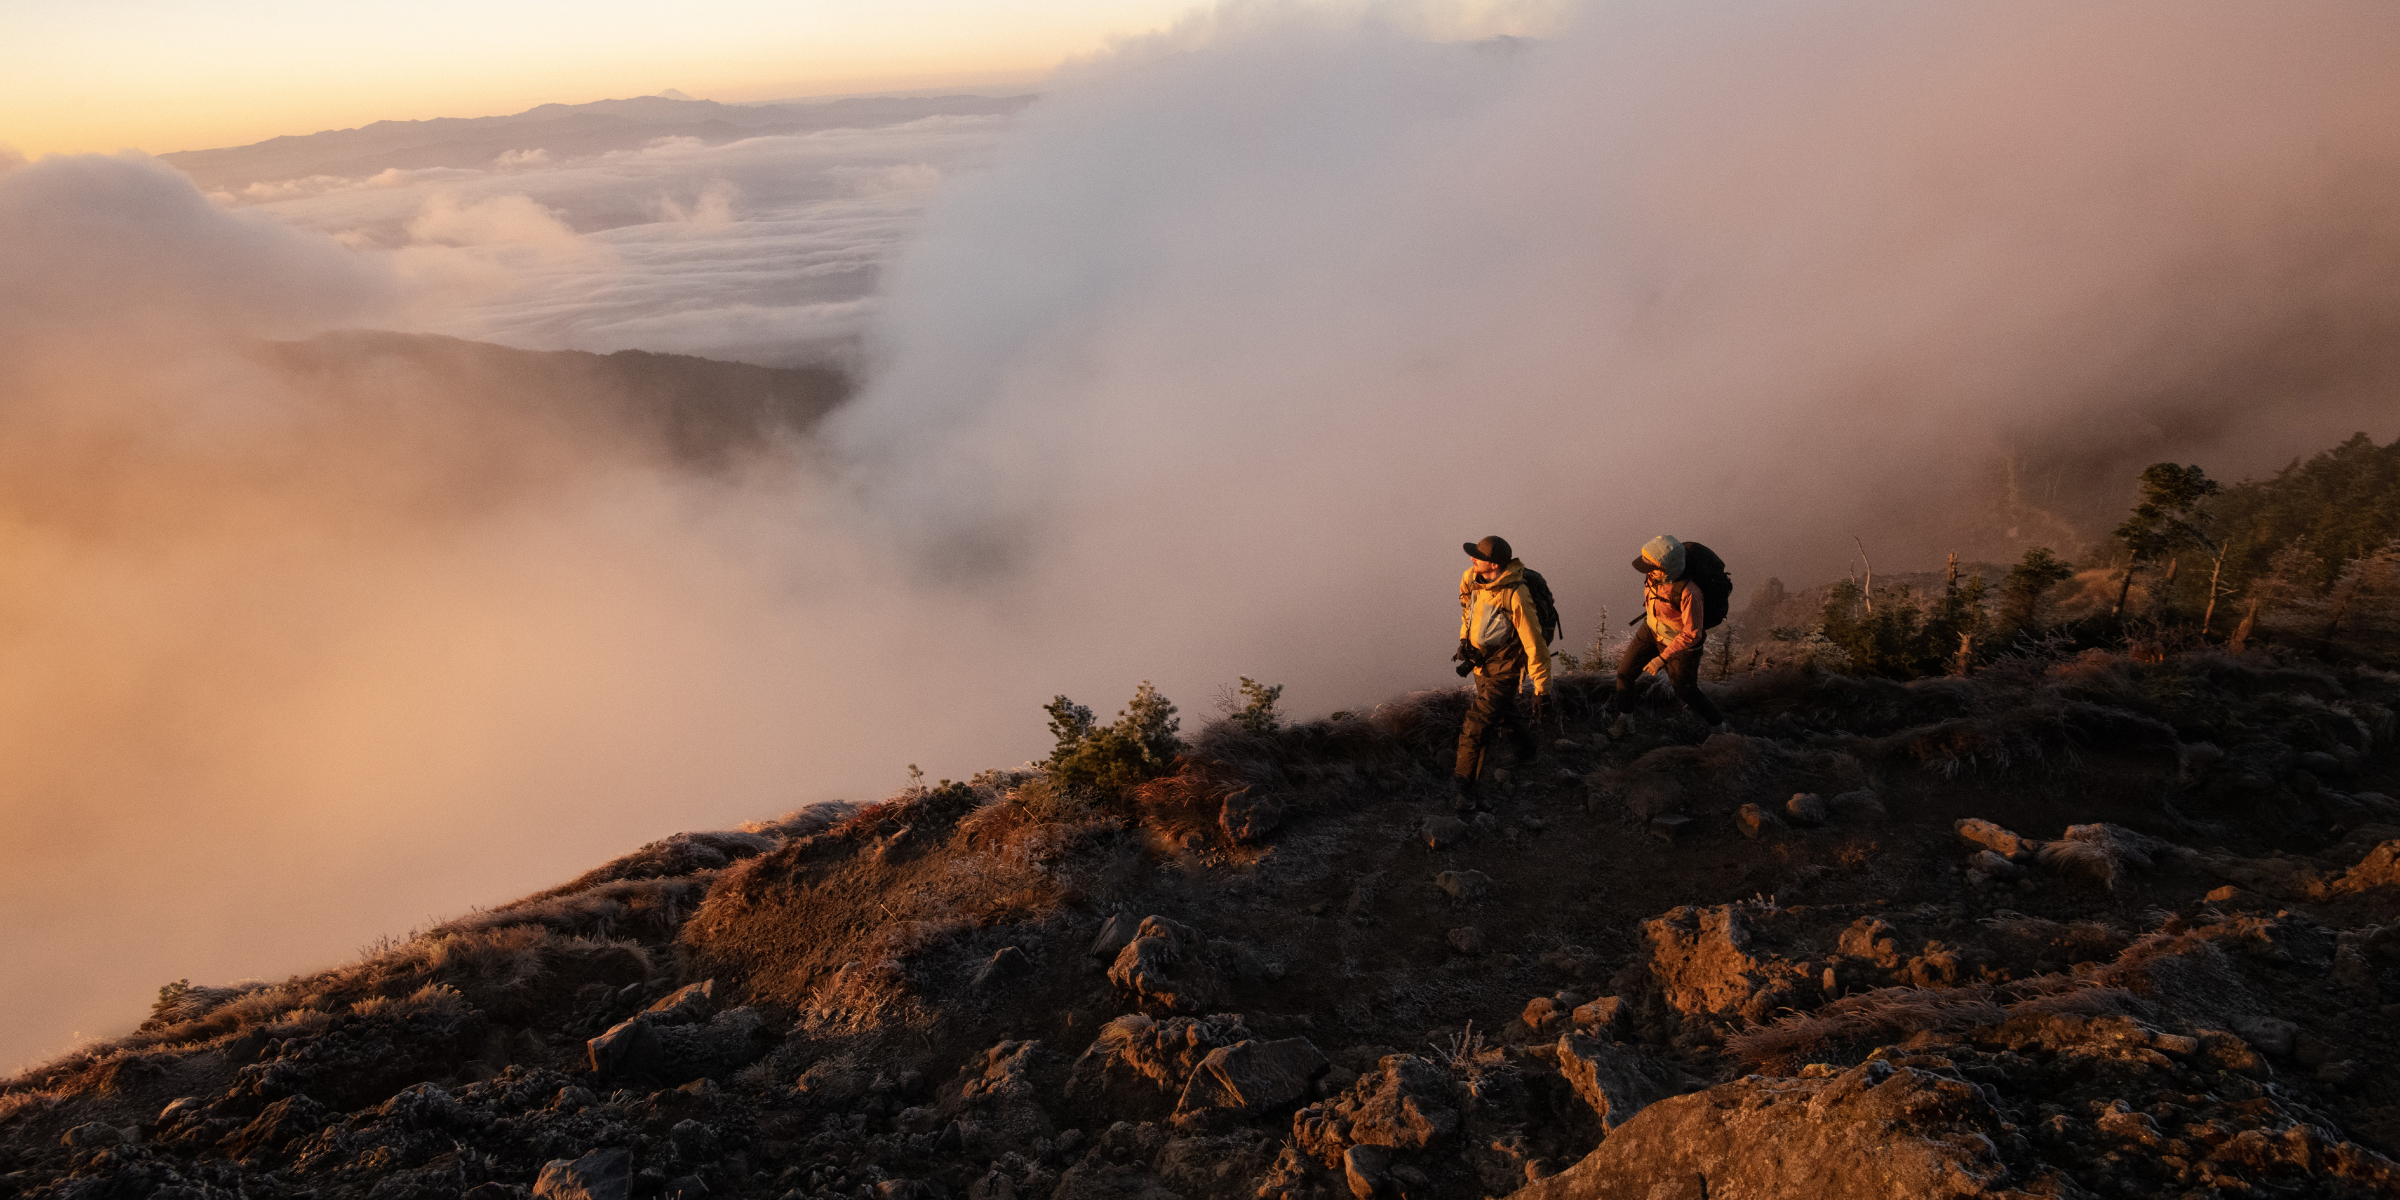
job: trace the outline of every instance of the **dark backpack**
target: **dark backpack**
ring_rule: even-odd
[[[1553,595],[1544,578],[1537,571],[1527,568],[1521,571],[1529,594],[1533,601],[1538,622],[1546,642],[1555,642],[1559,635],[1561,621]]]
[[[1723,622],[1729,614],[1733,585],[1723,560],[1705,545],[1688,541],[1683,544],[1685,556],[1683,578],[1699,588],[1703,602],[1703,628],[1714,628]]]

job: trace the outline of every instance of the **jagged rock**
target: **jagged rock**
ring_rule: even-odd
[[[1483,953],[1486,948],[1486,939],[1480,929],[1472,925],[1453,928],[1447,932],[1447,943],[1460,954],[1476,955]]]
[[[1112,962],[1137,935],[1141,921],[1128,912],[1110,915],[1103,923],[1089,951],[1094,958]]]
[[[1434,884],[1458,903],[1470,903],[1481,899],[1490,893],[1493,887],[1493,882],[1490,876],[1478,870],[1457,871],[1445,870],[1434,877]]]
[[[1468,824],[1454,816],[1444,815],[1429,816],[1421,823],[1419,833],[1428,848],[1438,850],[1455,844],[1466,838],[1469,832]]]
[[[664,1052],[651,1019],[647,1014],[638,1014],[617,1024],[586,1043],[591,1069],[604,1080],[656,1074],[664,1062]]]
[[[714,1008],[714,979],[683,986],[649,1006],[645,1012],[655,1024],[679,1024],[705,1020]]]
[[[1773,1080],[1756,1075],[1694,1094],[1658,1100],[1607,1135],[1598,1149],[1567,1170],[1515,1193],[1520,1200],[1682,1200],[1718,1196],[1915,1200],[1995,1194],[2011,1179],[1993,1141],[2003,1135],[2001,1119],[1974,1084],[1876,1059],[1835,1077]]]
[[[1062,1175],[1052,1200],[1117,1200],[1135,1196],[1142,1200],[1168,1200],[1173,1194],[1160,1187],[1149,1166],[1164,1151],[1169,1134],[1155,1123],[1117,1121],[1104,1131],[1085,1155]]]
[[[1641,928],[1650,953],[1649,969],[1669,1007],[1689,1015],[1722,1017],[1740,1015],[1761,1021],[1783,996],[1777,988],[1796,982],[1798,973],[1788,966],[1775,971],[1750,953],[1751,938],[1748,921],[1736,906],[1722,905],[1704,909],[1686,906],[1644,922]]]
[[[1378,1146],[1352,1146],[1344,1151],[1341,1164],[1346,1184],[1355,1200],[1371,1200],[1390,1184],[1390,1158],[1388,1150]]]
[[[1630,1027],[1630,1016],[1627,1003],[1622,997],[1610,996],[1594,1000],[1573,1009],[1571,1016],[1573,1024],[1598,1036],[1613,1038]]]
[[[247,1158],[264,1151],[282,1151],[294,1141],[336,1122],[339,1117],[307,1096],[295,1094],[270,1104],[235,1136],[231,1148],[234,1158]]]
[[[1646,827],[1650,835],[1672,844],[1682,840],[1694,823],[1690,817],[1678,814],[1663,814],[1650,818]]]
[[[1792,820],[1800,825],[1812,827],[1821,825],[1829,819],[1829,810],[1823,798],[1815,793],[1797,793],[1786,802],[1785,811]]]
[[[1967,861],[1968,870],[1979,872],[1988,877],[2003,879],[2016,879],[2024,874],[2023,869],[2009,859],[1989,849],[1977,850]]]
[[[1329,1068],[1329,1061],[1306,1038],[1290,1038],[1267,1042],[1247,1041],[1211,1051],[1191,1074],[1171,1120],[1179,1128],[1192,1128],[1227,1119],[1248,1119],[1283,1109],[1308,1095],[1312,1082]]]
[[[2299,1030],[2293,1022],[2271,1017],[2236,1018],[2231,1024],[2235,1032],[2260,1051],[2272,1057],[2286,1057],[2292,1055]]]
[[[1886,809],[1879,797],[1872,789],[1857,789],[1836,794],[1827,804],[1834,813],[1853,818],[1880,818],[1886,815]]]
[[[1889,924],[1878,918],[1862,917],[1841,932],[1836,951],[1845,957],[1866,960],[1881,968],[1890,969],[1898,966],[1899,960],[1895,932]]]
[[[1109,981],[1139,1000],[1176,1012],[1201,1012],[1217,1004],[1223,992],[1222,977],[1207,960],[1201,936],[1188,926],[1154,915],[1142,920],[1134,939],[1123,948],[1109,971]]]
[[[1070,1069],[1064,1090],[1068,1102],[1088,1111],[1139,1120],[1166,1120],[1194,1072],[1213,1052],[1249,1041],[1253,1036],[1239,1016],[1227,1014],[1157,1020],[1136,1012],[1109,1021]]]
[[[2327,893],[2333,895],[2353,895],[2384,888],[2400,888],[2400,838],[2381,842],[2369,851],[2362,859],[2325,887]]]
[[[755,1008],[744,1006],[722,1012],[705,1024],[666,1026],[654,1029],[665,1061],[651,1073],[670,1082],[682,1082],[696,1075],[731,1072],[758,1060],[772,1047],[773,1039],[766,1029],[762,1015]]]
[[[1528,1002],[1520,1014],[1520,1021],[1535,1034],[1547,1034],[1563,1016],[1555,1000],[1549,997],[1536,997]]]
[[[1034,966],[1018,946],[1006,946],[995,952],[978,970],[969,986],[978,991],[987,990],[1032,972]]]
[[[89,1122],[70,1129],[60,1137],[60,1145],[80,1149],[112,1146],[124,1143],[128,1138],[121,1128],[102,1122]]]
[[[1449,1073],[1430,1060],[1414,1055],[1399,1054],[1382,1057],[1375,1071],[1362,1076],[1346,1095],[1334,1100],[1309,1105],[1293,1116],[1294,1143],[1306,1154],[1330,1169],[1340,1164],[1345,1149],[1358,1145],[1411,1150],[1422,1149],[1450,1136],[1459,1128],[1459,1117],[1452,1104]]]
[[[1562,1034],[1556,1046],[1560,1072],[1577,1094],[1598,1116],[1604,1131],[1612,1131],[1650,1104],[1690,1089],[1681,1072],[1631,1048],[1574,1033]]]
[[[1283,815],[1283,807],[1270,798],[1257,796],[1248,787],[1236,791],[1226,797],[1220,810],[1219,823],[1226,836],[1236,842],[1245,843],[1259,841],[1280,825]]]
[[[631,1183],[631,1152],[622,1148],[606,1148],[592,1151],[574,1160],[551,1160],[543,1166],[534,1186],[533,1195],[537,1200],[628,1200]]]
[[[2021,862],[2033,855],[2038,848],[2036,844],[1992,822],[1977,818],[1962,818],[1954,823],[1954,829],[1962,839],[2013,862]]]
[[[1041,1042],[1009,1040],[994,1044],[966,1066],[957,1101],[957,1112],[981,1128],[980,1140],[996,1146],[1030,1145],[1038,1138],[1048,1137],[1053,1131],[1048,1113],[1039,1102],[1030,1074],[1044,1056]]]
[[[1745,837],[1755,839],[1772,830],[1782,828],[1784,823],[1755,803],[1745,803],[1736,810],[1735,818],[1737,826]]]

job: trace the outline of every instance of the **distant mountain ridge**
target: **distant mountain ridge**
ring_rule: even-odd
[[[691,137],[715,144],[758,136],[889,126],[936,116],[1006,116],[1032,102],[1033,96],[858,97],[821,102],[743,106],[660,95],[570,105],[551,103],[503,116],[377,122],[357,128],[278,137],[243,146],[172,153],[158,156],[188,174],[205,190],[227,190],[254,183],[321,175],[359,178],[389,169],[482,168],[509,152],[539,151],[566,159],[637,147],[664,137]]]
[[[853,383],[843,371],[831,366],[770,367],[691,356],[628,350],[605,354],[573,350],[535,351],[433,335],[358,330],[326,333],[302,341],[261,343],[255,351],[256,360],[314,395],[336,398],[352,405],[412,396],[479,397],[476,402],[561,429],[621,438],[687,470],[720,470],[747,453],[783,440],[805,438],[852,393]]]

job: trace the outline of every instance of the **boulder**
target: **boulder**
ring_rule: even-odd
[[[1470,830],[1467,823],[1454,816],[1438,815],[1425,818],[1419,828],[1419,835],[1429,849],[1437,850],[1454,845],[1466,838]]]
[[[1381,1058],[1375,1070],[1363,1075],[1344,1096],[1304,1107],[1293,1117],[1294,1145],[1303,1153],[1330,1169],[1341,1165],[1345,1150],[1356,1145],[1415,1151],[1443,1141],[1458,1130],[1460,1121],[1452,1100],[1450,1073],[1432,1061],[1416,1055],[1396,1054]]]
[[[1030,1076],[1044,1056],[1039,1040],[1004,1040],[986,1049],[979,1058],[970,1059],[961,1073],[966,1076],[959,1089],[959,1116],[980,1131],[979,1139],[994,1146],[1030,1145],[1035,1139],[1051,1137],[1054,1131],[1044,1106],[1037,1102],[1037,1091]]]
[[[1981,1089],[1969,1082],[1873,1059],[1839,1075],[1794,1080],[1752,1076],[1692,1094],[1657,1100],[1609,1133],[1597,1149],[1569,1169],[1515,1192],[1517,1200],[1691,1200],[1719,1196],[1903,1200],[2002,1193],[2011,1177],[1995,1146],[2009,1135]]]
[[[72,1148],[82,1149],[112,1146],[122,1144],[128,1140],[124,1131],[115,1126],[101,1122],[87,1122],[67,1130],[60,1138],[60,1144]]]
[[[1990,849],[1977,850],[1967,861],[1968,870],[1979,872],[1990,878],[2015,879],[2024,874],[2023,869],[2014,862]]]
[[[1246,1041],[1211,1051],[1191,1074],[1170,1120],[1177,1127],[1186,1129],[1225,1121],[1246,1120],[1287,1108],[1307,1096],[1315,1079],[1326,1072],[1331,1063],[1304,1037],[1268,1041]]]
[[[586,1042],[591,1069],[604,1080],[657,1074],[664,1061],[664,1052],[649,1014],[636,1014]]]
[[[1172,1113],[1194,1072],[1214,1052],[1251,1041],[1252,1035],[1237,1015],[1224,1014],[1196,1017],[1177,1016],[1159,1020],[1136,1012],[1109,1021],[1070,1069],[1063,1091],[1070,1104],[1094,1114],[1134,1120],[1164,1120]]]
[[[1896,968],[1900,962],[1895,932],[1889,924],[1878,918],[1861,917],[1842,931],[1837,944],[1837,952],[1845,957],[1866,960],[1883,969]]]
[[[1853,818],[1880,818],[1886,814],[1886,809],[1876,792],[1870,789],[1858,789],[1834,795],[1827,805],[1836,814]]]
[[[1690,1090],[1690,1085],[1681,1072],[1632,1048],[1569,1032],[1561,1036],[1557,1044],[1559,1070],[1578,1096],[1595,1111],[1605,1132],[1614,1130],[1652,1103]]]
[[[1370,1200],[1390,1184],[1389,1151],[1377,1146],[1350,1146],[1344,1153],[1341,1164],[1346,1184],[1355,1200]]]
[[[982,991],[994,988],[1031,973],[1035,967],[1019,947],[1011,945],[999,949],[979,968],[970,985],[974,990]]]
[[[1478,870],[1457,871],[1445,870],[1434,876],[1434,884],[1458,903],[1469,903],[1482,899],[1493,890],[1493,882],[1490,876]]]
[[[1815,793],[1797,793],[1786,802],[1785,811],[1794,822],[1803,826],[1818,826],[1829,819],[1829,810],[1824,798]]]
[[[1520,1021],[1534,1034],[1548,1034],[1566,1015],[1558,1006],[1555,1000],[1549,997],[1537,997],[1527,1003],[1520,1015]]]
[[[1205,946],[1197,930],[1154,914],[1142,920],[1134,938],[1120,951],[1108,974],[1111,982],[1140,1001],[1173,1012],[1201,1012],[1217,1004],[1223,991],[1222,979],[1207,958]]]
[[[1284,814],[1282,806],[1270,798],[1258,796],[1249,787],[1235,791],[1225,798],[1219,816],[1219,824],[1226,836],[1237,843],[1258,842],[1279,826]]]
[[[2327,893],[2338,896],[2354,894],[2388,888],[2400,888],[2400,839],[2383,841],[2370,850],[2361,860],[2327,885]]]
[[[1736,825],[1745,837],[1755,839],[1770,831],[1783,828],[1783,822],[1757,804],[1745,803],[1738,808],[1735,815]]]
[[[714,979],[684,986],[647,1007],[644,1011],[655,1024],[682,1024],[706,1019],[714,1010]]]
[[[628,1200],[631,1184],[631,1152],[622,1148],[606,1148],[592,1151],[574,1160],[551,1160],[542,1167],[531,1194],[537,1200]]]
[[[1137,935],[1141,920],[1128,913],[1118,913],[1110,916],[1103,923],[1090,948],[1090,953],[1094,958],[1112,962]]]
[[[231,1150],[234,1158],[248,1158],[263,1152],[280,1152],[295,1141],[338,1121],[340,1117],[304,1094],[294,1094],[272,1103],[235,1135]]]
[[[722,1074],[740,1069],[760,1059],[775,1044],[757,1008],[744,1006],[724,1011],[704,1024],[660,1026],[654,1030],[666,1063],[653,1074],[669,1082],[683,1083],[697,1076]]]
[[[1614,1039],[1630,1028],[1630,1014],[1627,1003],[1622,997],[1610,996],[1594,1000],[1573,1009],[1571,1019],[1574,1025],[1597,1036]]]
[[[1649,970],[1669,1007],[1688,1015],[1724,1018],[1739,1015],[1761,1023],[1783,997],[1779,989],[1797,982],[1797,970],[1787,964],[1773,968],[1750,953],[1751,937],[1748,921],[1737,906],[1721,905],[1703,909],[1686,906],[1643,922],[1642,931],[1649,950]]]
[[[1954,829],[1963,840],[2013,862],[2025,862],[2037,851],[2038,845],[1992,822],[1976,818],[1962,818],[1954,823]]]
[[[2272,1057],[2287,1057],[2293,1052],[2299,1031],[2293,1022],[2277,1018],[2260,1016],[2235,1019],[2230,1023],[2234,1032],[2262,1052]]]

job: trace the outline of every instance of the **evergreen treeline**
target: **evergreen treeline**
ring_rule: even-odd
[[[2382,447],[2363,433],[2265,479],[2222,485],[2197,465],[2154,463],[2140,475],[2140,501],[2085,565],[2084,572],[2108,571],[2113,602],[2058,612],[2054,594],[2079,571],[2046,548],[2035,548],[2008,572],[1994,593],[1981,576],[1952,577],[1941,591],[1921,596],[1906,586],[1875,588],[1870,596],[1852,581],[1834,585],[1811,635],[1839,652],[1844,671],[1898,678],[1963,673],[1997,657],[2038,646],[2056,649],[2096,646],[2160,652],[2222,642],[2237,650],[2268,637],[2312,650],[2386,661],[2400,656],[2400,439]],[[1777,630],[1773,637],[1793,642],[1798,631]]]

